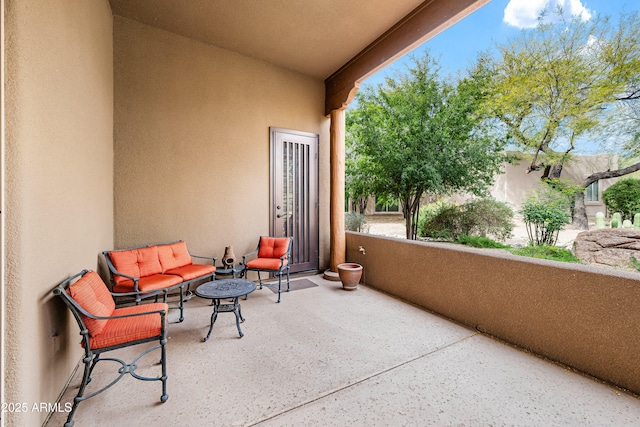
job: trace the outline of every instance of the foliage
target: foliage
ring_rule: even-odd
[[[526,226],[530,245],[548,245],[553,246],[557,241],[559,231],[563,229],[565,225],[570,223],[570,213],[569,215],[570,202],[569,198],[564,194],[551,187],[544,185],[531,195],[529,195],[522,205],[520,212],[523,216],[523,220]]]
[[[576,194],[583,192],[584,189],[581,186],[570,181],[557,178],[548,179],[543,182],[545,182],[558,193],[558,196],[563,197],[566,201],[568,207],[572,204]]]
[[[364,214],[367,204],[368,197],[373,193],[371,166],[368,162],[368,158],[360,155],[356,152],[355,139],[347,132],[346,138],[345,157],[345,191],[346,195],[352,202],[352,209]],[[349,129],[351,116],[347,115],[347,129]]]
[[[622,218],[632,220],[635,214],[640,212],[640,179],[629,178],[621,180],[612,185],[602,192],[602,198],[604,203],[611,212],[619,212],[622,216]]]
[[[608,62],[618,64],[620,82],[624,88],[618,96],[614,105],[607,109],[607,126],[602,133],[615,145],[611,151],[622,151],[622,162],[628,164],[637,163],[640,156],[640,46],[638,33],[640,32],[638,12],[634,12],[621,18],[617,34],[620,48],[609,47],[607,55],[612,59]]]
[[[561,176],[562,167],[577,144],[589,141],[605,129],[609,118],[618,117],[616,112],[619,102],[636,103],[640,90],[640,20],[636,12],[621,16],[617,28],[612,26],[608,17],[598,16],[586,22],[577,17],[569,22],[560,17],[558,23],[545,23],[542,19],[536,28],[521,32],[520,36],[497,48],[499,53],[495,59],[485,54],[479,57],[475,70],[476,77],[493,83],[484,106],[501,124],[510,141],[533,156],[528,170],[544,169],[543,177],[552,178]]]
[[[616,152],[621,154],[620,159],[621,166],[628,166],[639,163],[640,155],[640,100],[636,98],[617,101],[615,108],[611,108],[607,120],[606,126],[602,131],[603,148],[609,152]]]
[[[436,204],[428,205],[420,217],[418,232],[419,236],[454,240],[458,240],[463,236],[480,236],[485,237],[489,235],[493,236],[502,241],[509,236],[514,227],[513,218],[513,212],[510,207],[503,203],[490,199],[479,199],[470,201],[463,205],[458,205],[440,201]]]
[[[571,251],[565,248],[546,245],[541,245],[537,246],[528,246],[520,248],[514,248],[509,250],[516,255],[565,262],[578,263],[582,261],[573,255]]]
[[[450,194],[457,191],[466,191],[473,194],[483,194],[492,182],[504,159],[502,141],[484,136],[479,130],[483,122],[479,106],[486,94],[481,80],[462,79],[455,86],[440,79],[438,66],[428,53],[423,58],[415,58],[407,73],[386,80],[385,84],[362,89],[356,96],[355,108],[347,111],[347,137],[358,161],[358,168],[363,165],[364,175],[372,180],[370,189],[381,203],[400,199],[406,224],[406,238],[415,238],[420,202],[424,194]]]
[[[558,178],[542,180],[551,187],[557,194],[559,204],[563,197],[566,204],[564,205],[569,211],[571,217],[573,218],[576,199],[577,194],[584,197],[585,188],[582,186],[569,181]]]
[[[515,225],[513,221],[514,212],[506,203],[500,202],[493,199],[479,199],[468,202],[463,206],[465,234],[480,236],[485,236],[490,235],[494,236],[499,240],[504,240],[510,236]]]
[[[353,212],[349,212],[345,214],[345,230],[357,232],[366,232],[368,229],[364,214]]]
[[[422,237],[451,238],[451,233],[447,232],[445,236],[434,236],[434,234],[440,234],[430,226],[431,232],[426,231],[427,224],[431,223],[434,218],[440,215],[443,211],[451,209],[455,211],[459,205],[450,202],[443,198],[442,198],[434,202],[433,202],[421,207],[419,215],[417,234]]]
[[[428,237],[436,239],[455,240],[460,236],[464,234],[460,226],[462,222],[462,210],[459,205],[442,201],[427,205],[422,209],[419,217],[417,234],[421,237]]]
[[[640,261],[639,261],[633,256],[632,255],[630,259],[632,267],[636,269],[638,271],[640,271]]]
[[[473,247],[482,248],[509,248],[510,246],[503,244],[484,236],[475,236],[463,235],[455,242],[461,244]]]

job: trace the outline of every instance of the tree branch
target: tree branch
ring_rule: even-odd
[[[633,100],[640,99],[640,88],[639,90],[635,90],[631,93],[621,97],[617,97],[614,99],[620,101],[629,100]]]
[[[640,170],[640,162],[639,162],[625,168],[612,171],[607,171],[595,173],[587,177],[583,183],[583,187],[586,188],[591,184],[601,179],[605,179],[618,177],[626,175]]]

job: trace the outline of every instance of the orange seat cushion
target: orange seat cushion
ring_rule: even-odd
[[[103,317],[111,316],[115,309],[115,304],[113,299],[106,286],[98,274],[94,271],[89,271],[67,289],[68,294],[75,300],[78,305],[91,315]],[[101,333],[109,320],[95,319],[82,315],[81,316],[89,332],[90,336],[95,336]]]
[[[286,258],[282,264],[281,260],[278,258],[257,258],[246,263],[246,267],[250,269],[263,270],[271,270],[278,271],[282,265],[283,267],[288,264],[288,260]]]
[[[179,276],[174,275],[156,274],[154,275],[140,278],[138,282],[138,291],[144,293],[152,292],[157,290],[166,289],[182,283],[183,279]],[[113,292],[119,293],[132,292],[134,291],[134,281],[127,279],[114,285]]]
[[[167,274],[179,276],[185,281],[188,281],[199,277],[208,275],[212,274],[216,271],[216,267],[211,265],[197,264],[191,264],[172,269],[164,272]]]
[[[192,264],[192,259],[187,249],[185,242],[181,241],[170,244],[158,246],[158,255],[160,263],[162,267],[162,272],[167,272],[170,270],[180,267]]]
[[[154,275],[162,272],[162,268],[158,256],[158,246],[151,246],[149,247],[139,248],[135,249],[109,252],[109,256],[113,264],[117,271],[133,277],[139,278]],[[113,276],[115,284],[120,284],[131,280],[121,276],[115,275]]]
[[[162,324],[160,315],[157,313],[147,315],[124,318],[120,318],[110,319],[101,333],[90,338],[89,343],[91,349],[97,349],[154,337],[160,335],[162,331]],[[113,316],[127,315],[158,310],[163,310],[168,314],[168,305],[165,303],[153,303],[114,309]],[[167,320],[167,316],[165,316],[165,325]]]
[[[261,236],[260,240],[258,254],[258,258],[279,258],[286,254],[289,246],[290,238],[277,238]]]

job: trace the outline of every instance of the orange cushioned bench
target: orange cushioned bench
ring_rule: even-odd
[[[108,251],[103,251],[110,273],[111,291],[115,297],[135,297],[136,304],[140,303],[142,299],[162,295],[166,303],[167,294],[179,290],[180,297],[179,301],[180,317],[179,322],[183,321],[184,286],[189,287],[192,282],[207,278],[214,279],[216,258],[193,256],[188,252],[185,241],[173,242],[143,247]],[[213,264],[194,264],[192,257],[211,260]]]

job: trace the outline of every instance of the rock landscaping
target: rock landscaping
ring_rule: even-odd
[[[612,267],[628,268],[632,268],[632,256],[640,261],[640,229],[606,228],[582,232],[576,236],[574,243],[574,250],[577,257],[590,264]]]

